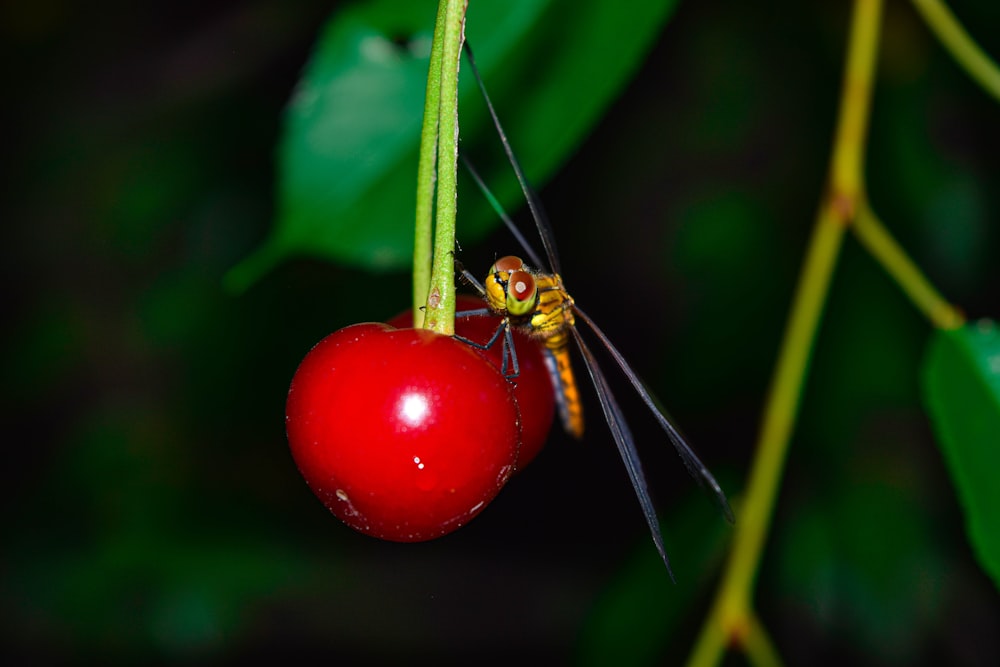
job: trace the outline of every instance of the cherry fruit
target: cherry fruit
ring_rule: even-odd
[[[387,540],[411,542],[431,539],[455,530],[476,516],[496,495],[514,471],[519,445],[519,416],[509,383],[494,365],[468,345],[453,338],[418,329],[394,329],[386,324],[351,325],[324,338],[306,355],[293,377],[286,405],[286,429],[293,457],[309,486],[332,513],[358,531]]]
[[[510,380],[521,418],[521,442],[516,469],[521,470],[537,456],[548,438],[555,412],[555,395],[549,371],[546,365],[542,345],[519,330],[513,330],[514,344],[519,366],[519,376]],[[455,318],[455,333],[466,339],[481,344],[487,343],[496,331],[501,321],[496,315]],[[502,337],[485,351],[469,346],[490,360],[496,368],[500,369],[502,364],[503,342]],[[483,299],[460,294],[457,298],[457,308],[459,312],[484,308]],[[389,320],[390,326],[403,327],[412,326],[412,311],[406,311]]]

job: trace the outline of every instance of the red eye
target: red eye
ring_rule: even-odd
[[[525,301],[533,298],[535,293],[535,282],[533,276],[529,273],[520,270],[511,272],[508,283],[508,293],[519,301]]]
[[[523,261],[519,258],[515,256],[506,256],[497,260],[494,264],[494,270],[502,272],[511,272],[520,270],[523,266]]]

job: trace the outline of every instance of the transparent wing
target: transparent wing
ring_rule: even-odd
[[[593,382],[604,414],[651,532],[654,543],[666,567],[671,580],[676,583],[664,545],[657,515],[653,505],[632,435],[607,381],[596,360],[577,329],[570,327],[577,345],[584,359],[584,363]]]
[[[526,253],[532,266],[537,269],[544,270],[545,264],[538,254],[522,234],[513,221],[507,214],[468,158],[463,154],[459,154],[467,170],[473,178],[477,186],[484,196]]]
[[[513,169],[537,226],[543,246],[549,261],[549,271],[556,273],[561,273],[560,265],[552,231],[539,199],[529,185],[499,120],[478,70],[470,45],[466,40],[464,47],[471,69],[476,80],[502,143],[504,150]],[[545,268],[539,265],[534,268],[541,269]]]
[[[653,414],[667,435],[689,472],[710,494],[729,523],[734,523],[734,515],[723,490],[709,470],[700,460],[676,428],[667,417],[643,382],[631,368],[622,355],[592,319],[574,304],[574,313],[588,325],[618,364],[643,401]],[[580,342],[580,334],[574,330],[575,337]]]

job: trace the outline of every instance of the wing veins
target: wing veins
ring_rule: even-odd
[[[528,256],[535,268],[541,269],[545,266],[538,254],[530,244],[501,205],[467,156],[460,154],[461,159],[467,170],[473,178],[477,186],[495,212],[500,218]]]
[[[649,493],[647,484],[635,446],[634,440],[610,387],[593,354],[584,341],[579,331],[574,327],[570,327],[578,348],[582,355],[589,374],[594,384],[602,409],[631,482],[650,530],[655,545],[665,565],[671,580],[676,583],[665,548],[658,518]]]
[[[561,273],[559,261],[554,241],[552,230],[538,197],[529,185],[520,164],[513,151],[477,68],[471,47],[467,39],[463,44],[469,64],[485,102],[498,134],[509,162],[513,169],[537,227],[544,249],[549,261],[549,269],[555,273]],[[535,268],[541,269],[545,267],[539,266]]]
[[[615,360],[642,400],[655,417],[682,460],[692,477],[712,495],[713,499],[728,522],[735,523],[735,517],[723,490],[708,468],[701,461],[690,446],[664,413],[658,402],[603,331],[599,328],[592,318],[574,304],[574,311],[591,329]]]

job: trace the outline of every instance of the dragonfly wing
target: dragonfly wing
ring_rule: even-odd
[[[676,428],[667,417],[664,411],[642,381],[631,368],[623,356],[591,318],[578,307],[574,305],[574,313],[586,323],[600,340],[618,364],[643,401],[654,415],[678,453],[690,473],[711,495],[728,522],[735,523],[734,515],[723,490],[709,470],[701,461]]]
[[[590,350],[575,327],[570,327],[577,345],[582,355],[589,374],[595,386],[601,406],[649,527],[656,547],[666,567],[671,580],[676,583],[665,548],[657,515],[651,499],[633,438],[622,413],[604,375]]]
[[[502,143],[504,150],[513,169],[537,226],[549,263],[549,269],[555,273],[561,273],[560,266],[551,226],[538,197],[529,185],[522,169],[512,149],[493,106],[479,72],[469,43],[465,40],[464,47],[470,67],[476,80]],[[540,265],[534,268],[542,268]]]
[[[541,258],[527,240],[501,205],[467,156],[460,154],[463,163],[475,182],[480,191],[525,252],[534,268],[542,269],[545,265]]]

